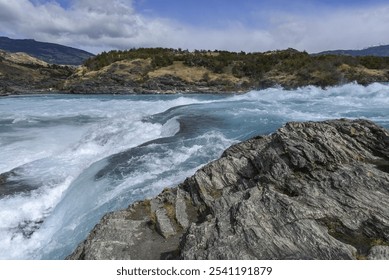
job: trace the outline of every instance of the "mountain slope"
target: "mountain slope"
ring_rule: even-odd
[[[385,57],[389,57],[389,45],[381,45],[383,46],[378,46],[366,48],[367,49],[357,50],[337,50],[327,51],[321,52],[314,55],[330,54],[339,55],[360,56],[372,56]]]
[[[62,85],[66,78],[70,76],[74,70],[67,66],[52,65],[24,53],[11,53],[0,50],[0,95],[18,93],[46,92],[57,89]]]
[[[23,52],[51,64],[72,65],[80,65],[87,59],[94,56],[94,55],[85,51],[78,49],[57,44],[36,41],[31,39],[12,39],[5,37],[0,37],[0,49],[10,52]]]

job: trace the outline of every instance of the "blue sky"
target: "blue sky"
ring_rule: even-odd
[[[5,0],[0,0],[0,34],[14,38],[32,38],[43,41],[55,42],[85,49],[95,53],[105,50],[138,47],[169,47],[191,49],[222,49],[236,51],[262,51],[292,47],[301,50],[315,52],[331,49],[357,49],[380,44],[389,44],[389,1],[375,0],[337,0],[312,1],[258,0],[185,0],[178,1],[168,0]]]
[[[332,10],[341,8],[364,7],[368,7],[372,5],[384,3],[388,1],[350,0],[321,0],[299,1],[273,0],[208,0],[204,1],[200,0],[188,0],[184,1],[170,0],[143,0],[134,2],[135,8],[140,12],[160,17],[172,18],[182,22],[199,25],[210,24],[216,24],[220,21],[235,19],[251,23],[257,20],[255,14],[266,11],[274,12],[278,11],[293,12],[293,14],[301,14],[313,12],[320,14],[320,10]]]

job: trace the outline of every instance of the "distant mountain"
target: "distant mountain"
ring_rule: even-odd
[[[18,52],[23,52],[51,64],[72,65],[80,65],[87,59],[94,56],[93,54],[82,50],[78,49],[57,44],[36,41],[32,39],[11,39],[7,37],[0,37],[0,49],[13,53]]]
[[[326,51],[315,54],[315,55],[330,54],[339,55],[360,56],[374,56],[385,57],[389,57],[389,45],[382,45],[380,46],[370,47],[365,49],[359,50],[336,50]]]

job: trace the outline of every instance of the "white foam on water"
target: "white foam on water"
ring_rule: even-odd
[[[166,101],[161,100],[155,101],[110,100],[102,102],[88,98],[69,100],[64,99],[56,100],[49,99],[38,102],[32,97],[6,99],[7,106],[1,106],[8,109],[0,112],[0,119],[13,119],[12,125],[20,125],[12,131],[8,131],[0,136],[12,136],[17,140],[1,147],[0,153],[0,174],[17,167],[17,174],[26,181],[41,184],[40,188],[29,193],[19,194],[0,198],[0,217],[2,221],[0,228],[0,258],[8,259],[40,258],[38,251],[51,237],[62,221],[58,221],[43,230],[39,229],[43,220],[47,220],[55,206],[60,202],[72,182],[92,163],[110,155],[160,137],[168,136],[177,132],[177,123],[173,120],[163,126],[159,124],[146,123],[142,121],[144,116],[163,111],[173,106],[183,105],[196,102],[196,99],[181,97]],[[87,122],[78,124],[73,121],[69,124],[61,121],[69,121],[65,117],[77,119],[80,114],[92,117]],[[34,120],[34,126],[28,127],[29,120]],[[14,105],[15,110],[11,109],[12,101],[17,101]],[[24,117],[19,117],[15,114],[16,110]],[[30,228],[33,234],[27,237]],[[28,106],[29,101],[34,105]]]
[[[174,135],[179,132],[180,128],[180,125],[177,119],[177,117],[173,117],[175,118],[170,119],[163,125],[162,130],[161,136],[165,137],[166,136],[170,136]]]
[[[45,241],[40,234],[33,234],[30,238],[26,238],[25,234],[28,234],[31,229],[25,224],[30,223],[33,227],[35,222],[40,222],[48,216],[51,210],[60,200],[64,191],[73,179],[69,177],[62,183],[53,188],[52,186],[44,186],[38,190],[35,190],[28,194],[9,196],[1,199],[0,216],[1,223],[0,228],[0,259],[27,259],[32,258],[34,252],[40,248],[42,243]]]
[[[389,84],[376,83],[366,86],[359,85],[354,83],[344,85],[325,88],[325,89],[313,86],[302,87],[295,90],[286,90],[279,87],[256,91],[252,91],[244,95],[238,95],[231,97],[231,101],[252,102],[258,105],[254,108],[247,109],[257,111],[262,114],[267,112],[270,114],[277,115],[288,120],[319,120],[346,117],[352,118],[356,117],[372,118],[369,114],[362,113],[365,111],[369,113],[373,111],[377,113],[382,112],[385,116],[389,103]]]
[[[231,97],[232,100],[264,101],[273,103],[288,100],[300,100],[310,102],[317,100],[322,100],[331,99],[329,100],[340,99],[349,100],[350,104],[354,104],[355,100],[364,99],[370,102],[376,103],[377,102],[383,102],[387,104],[389,101],[388,90],[389,92],[389,84],[374,83],[368,86],[364,86],[354,83],[344,85],[325,88],[321,88],[313,86],[302,87],[295,90],[286,90],[280,87],[270,88],[258,91],[254,90],[246,94],[242,94]]]
[[[49,242],[45,246],[45,252],[39,252],[41,258],[64,258],[63,252],[70,253],[74,248],[74,244],[78,244],[92,228],[102,214],[113,209],[123,208],[133,201],[158,194],[163,188],[171,187],[180,182],[199,168],[205,163],[191,164],[186,161],[194,157],[208,157],[213,153],[212,158],[218,157],[221,151],[231,144],[232,142],[219,133],[210,133],[201,136],[193,141],[199,145],[180,146],[172,149],[165,148],[162,152],[153,152],[142,155],[137,160],[139,168],[124,177],[118,184],[114,183],[110,177],[93,182],[96,171],[100,170],[108,162],[102,161],[76,179],[63,198],[61,202],[53,211],[52,216],[48,218],[42,228],[45,232],[49,232],[48,237]]]

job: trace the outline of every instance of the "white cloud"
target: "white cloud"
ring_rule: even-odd
[[[27,0],[18,0],[14,1],[0,0],[0,32],[19,37],[25,37],[77,46],[82,46],[89,49],[95,49],[132,47],[131,40],[138,41],[141,33],[148,29],[150,23],[145,23],[143,18],[134,12],[131,1],[119,1],[121,0],[107,1],[102,0],[94,1],[88,0],[74,1],[74,3],[69,9],[65,9],[55,2],[50,2],[43,4],[33,4]]]
[[[335,11],[320,15],[309,15],[285,20],[285,22],[277,26],[278,29],[271,32],[276,35],[280,35],[279,40],[284,43],[289,43],[294,47],[301,49],[306,49],[312,52],[331,49],[358,49],[379,44],[389,44],[389,34],[386,29],[389,25],[389,5],[384,6],[374,7],[367,9],[355,9]]]
[[[30,1],[26,0],[0,0],[0,33],[13,37],[30,38],[43,41],[48,41],[82,48],[94,52],[112,49],[122,49],[145,46],[155,47],[156,46],[195,49],[219,49],[253,51],[260,51],[292,47],[313,52],[329,49],[344,48],[360,48],[374,44],[389,43],[389,34],[386,29],[389,24],[389,5],[361,9],[326,11],[319,14],[313,10],[311,14],[295,15],[284,11],[270,14],[266,20],[266,28],[256,28],[239,23],[233,19],[223,28],[209,28],[190,26],[170,19],[156,18],[149,18],[135,11],[131,0],[85,0],[73,1],[69,8],[64,8],[55,2]],[[264,23],[263,14],[257,21]]]

